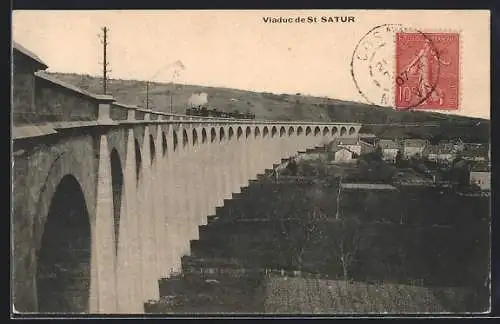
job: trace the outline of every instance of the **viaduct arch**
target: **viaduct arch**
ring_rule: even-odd
[[[87,193],[79,200],[87,202],[87,218],[91,221],[86,234],[76,233],[72,237],[92,237],[89,253],[86,257],[91,280],[81,285],[88,287],[86,301],[80,296],[80,304],[61,306],[64,300],[59,302],[58,309],[73,312],[100,312],[106,309],[134,309],[139,312],[141,307],[137,300],[147,301],[156,297],[154,278],[167,277],[180,266],[180,256],[190,253],[189,241],[197,238],[197,225],[206,224],[206,216],[213,214],[215,207],[220,206],[236,192],[267,167],[306,148],[320,144],[323,140],[342,134],[355,137],[360,127],[340,125],[272,125],[267,124],[255,125],[206,124],[182,123],[165,125],[149,123],[126,130],[114,130],[85,138],[87,152],[99,150],[93,154],[84,153],[88,160],[79,157],[82,153],[75,153],[82,147],[70,136],[66,138],[68,149],[60,160],[57,174],[61,178],[67,174],[75,174],[73,182],[65,178],[61,185],[63,189],[75,183],[83,183],[81,191]],[[35,282],[44,292],[49,281],[42,278],[47,277],[47,247],[45,235],[38,262],[41,266],[37,273]],[[49,207],[46,226],[42,221],[36,227],[38,233],[46,227],[47,233],[51,233],[56,215],[66,208]],[[59,203],[50,205],[61,206],[60,189],[45,192],[43,200],[52,199]],[[44,311],[56,306],[43,303],[46,296],[37,294],[36,299],[42,302],[37,308]],[[96,195],[88,194],[93,182],[98,188]],[[108,292],[103,280],[113,281],[114,285]],[[103,269],[95,266],[104,260],[110,263]],[[109,206],[100,198],[109,195]],[[67,245],[62,237],[57,245]],[[64,297],[66,291],[61,287],[59,294]],[[98,159],[91,168],[89,160]],[[102,237],[105,233],[112,239],[108,241]],[[116,295],[127,295],[116,301]],[[83,210],[80,203],[73,207]],[[53,253],[60,254],[62,250],[55,249]],[[88,172],[94,173],[94,177],[87,177]],[[53,293],[57,290],[47,290],[46,294]],[[58,238],[53,233],[46,237]],[[181,133],[182,145],[178,144]],[[51,180],[54,174],[49,174]]]
[[[112,190],[113,198],[113,208],[114,230],[115,256],[118,252],[120,217],[123,189],[123,173],[122,164],[117,150],[113,148],[111,152],[110,158],[111,172]]]
[[[351,123],[307,122],[234,119],[179,115],[149,110],[116,102],[111,96],[91,94],[40,72],[48,67],[35,56],[21,49],[13,49],[14,64],[24,66],[13,70],[15,93],[31,93],[34,100],[28,104],[17,104],[14,108],[13,143],[14,167],[14,207],[12,215],[13,233],[13,297],[16,310],[23,312],[56,311],[103,313],[142,313],[145,300],[158,298],[158,279],[169,276],[180,268],[180,258],[189,252],[189,241],[197,236],[197,226],[206,222],[206,217],[266,168],[301,151],[320,145],[338,136],[355,137],[362,125]],[[55,268],[67,270],[58,275],[53,274]],[[54,98],[60,99],[61,105],[54,105]]]
[[[37,269],[36,278],[36,285],[39,312],[52,312],[81,313],[89,311],[89,303],[91,272],[91,225],[84,195],[78,182],[73,175],[66,175],[61,180],[52,198],[39,249],[36,256]]]

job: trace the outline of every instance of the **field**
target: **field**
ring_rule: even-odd
[[[274,277],[265,282],[265,300],[264,305],[266,313],[309,314],[379,314],[383,313],[390,314],[429,313],[451,313],[457,311],[465,311],[467,297],[470,292],[466,289],[448,288],[428,288],[415,286],[391,284],[369,284],[361,282],[352,282],[335,280]]]

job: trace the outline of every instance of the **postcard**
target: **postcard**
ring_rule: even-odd
[[[486,10],[102,10],[98,11],[15,10],[12,21],[12,113],[11,314],[15,317],[32,316],[141,314],[263,316],[282,314],[293,316],[384,315],[484,314],[491,311],[490,285],[491,185],[490,90],[490,13]]]

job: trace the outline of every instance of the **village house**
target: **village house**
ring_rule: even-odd
[[[396,163],[396,157],[398,153],[399,149],[399,147],[395,141],[386,139],[382,139],[378,142],[378,146],[381,150],[383,160],[390,163]]]
[[[345,147],[340,147],[334,154],[334,158],[336,162],[355,162],[357,157],[355,152],[351,151],[350,149]]]
[[[469,181],[470,185],[476,185],[483,190],[491,190],[491,170],[490,163],[484,162],[477,162],[472,165],[470,170],[469,177]]]
[[[336,139],[330,143],[329,142],[328,149],[331,152],[333,152],[334,160],[340,162],[351,162],[355,161],[358,156],[361,155],[361,146],[360,142],[358,138],[348,138],[344,139]]]
[[[345,148],[356,154],[357,154],[357,156],[361,155],[361,145],[359,139],[360,138],[345,138],[347,139],[342,139],[335,141],[338,143],[334,143],[340,148]]]
[[[361,154],[366,154],[371,153],[375,151],[375,144],[373,143],[371,143],[360,138],[359,142],[361,150]]]
[[[365,141],[363,142],[368,143],[374,146],[375,146],[377,139],[376,135],[371,133],[360,133],[358,134],[360,141]]]
[[[429,143],[425,140],[421,139],[406,139],[402,141],[402,150],[403,156],[405,159],[409,159],[413,157],[420,157],[423,155],[423,151],[426,146]]]
[[[441,143],[437,145],[427,145],[424,149],[422,155],[429,161],[440,163],[451,163],[455,159],[456,155],[456,150],[453,144],[447,143]]]
[[[468,143],[467,145],[466,143],[464,150],[460,152],[459,156],[463,159],[469,161],[478,162],[482,162],[490,160],[491,153],[490,152],[490,147],[485,144],[474,144]]]
[[[449,146],[453,152],[457,153],[462,151],[465,149],[465,145],[461,139],[459,138],[460,139],[450,140],[444,140],[439,142],[438,145],[440,145]]]

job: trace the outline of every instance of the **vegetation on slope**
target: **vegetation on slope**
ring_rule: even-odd
[[[336,314],[361,314],[371,313],[376,314],[385,313],[394,314],[417,313],[439,313],[477,311],[477,309],[471,309],[467,299],[471,293],[468,289],[452,287],[432,288],[395,284],[371,284],[360,282],[353,282],[318,279],[276,277],[268,280],[265,284],[265,313],[289,313]],[[449,304],[448,299],[454,300]]]
[[[256,92],[226,88],[151,82],[149,86],[149,108],[165,112],[184,113],[188,105],[189,99],[193,93],[207,93],[209,106],[227,112],[255,113],[257,119],[282,120],[327,121],[359,122],[366,124],[384,124],[380,126],[365,126],[361,131],[374,133],[383,137],[393,137],[397,136],[418,137],[438,136],[447,137],[460,137],[471,140],[485,142],[489,140],[490,124],[488,120],[426,112],[412,111],[398,111],[388,108],[371,105],[320,97],[304,96],[300,94],[276,94],[265,92],[260,93]],[[146,106],[146,81],[111,79],[108,83],[108,92],[121,102],[134,105]],[[52,73],[55,77],[93,93],[102,93],[102,78],[85,75],[58,73]],[[385,124],[403,123],[423,123],[437,123],[438,127],[407,127],[397,126],[387,127]],[[172,110],[170,104],[170,96],[172,92]]]

